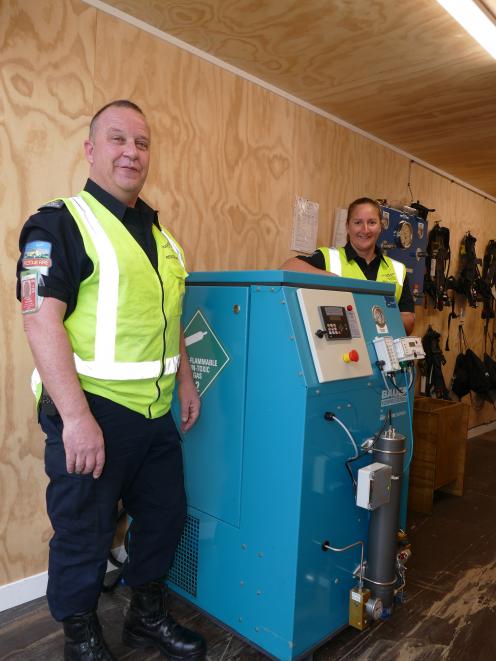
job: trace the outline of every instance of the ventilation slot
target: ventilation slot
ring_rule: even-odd
[[[199,520],[189,515],[188,514],[181,539],[176,550],[174,562],[169,572],[167,580],[191,595],[196,597],[197,592],[198,552],[199,530]]]

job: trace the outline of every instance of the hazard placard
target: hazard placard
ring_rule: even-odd
[[[231,360],[200,310],[197,310],[184,331],[186,348],[193,374],[194,381],[200,396],[207,390],[227,364]]]

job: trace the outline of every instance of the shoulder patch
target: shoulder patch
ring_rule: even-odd
[[[61,209],[65,206],[65,202],[61,199],[55,199],[44,204],[37,209],[40,211],[44,209],[49,208]]]
[[[29,242],[25,245],[22,260],[22,264],[23,268],[32,271],[36,271],[44,275],[48,275],[49,270],[52,265],[51,255],[52,247],[52,243],[45,241],[37,240]]]

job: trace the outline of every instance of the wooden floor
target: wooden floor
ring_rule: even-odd
[[[492,432],[469,441],[468,446],[464,497],[437,494],[432,515],[410,514],[408,531],[414,553],[408,564],[407,601],[397,608],[393,617],[374,626],[362,633],[348,628],[315,652],[314,661],[348,660],[401,661],[491,661],[496,659],[496,433]],[[47,610],[46,602],[43,598],[0,614],[0,660],[33,661],[57,661],[62,659],[63,638],[59,624],[53,622]],[[262,660],[268,658],[173,597],[172,611],[182,623],[202,631],[209,644],[208,661]],[[102,595],[99,612],[107,641],[118,659],[143,660],[164,658],[157,653],[131,650],[120,642],[123,615],[129,601],[128,590],[121,588],[111,595]]]

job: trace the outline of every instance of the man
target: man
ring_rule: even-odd
[[[381,221],[381,208],[375,200],[366,197],[358,199],[351,203],[348,209],[346,224],[348,239],[344,248],[319,248],[310,256],[299,256],[288,259],[280,268],[288,270],[318,273],[326,272],[330,275],[395,283],[395,296],[407,336],[412,333],[415,321],[414,305],[404,264],[383,255],[377,243],[382,228]]]
[[[66,660],[100,661],[114,659],[102,636],[96,609],[114,529],[119,498],[131,517],[130,542],[124,579],[133,591],[122,638],[131,648],[154,647],[173,659],[202,659],[205,654],[204,638],[176,624],[164,607],[164,582],[184,525],[186,511],[180,442],[170,411],[172,392],[177,378],[182,431],[190,429],[199,416],[200,404],[187,357],[180,320],[186,273],[183,251],[171,235],[159,224],[157,214],[138,197],[147,177],[150,153],[150,130],[142,110],[127,99],[109,103],[94,115],[84,147],[90,177],[80,195],[49,202],[27,221],[20,235],[21,257],[18,264],[18,298],[21,294],[24,326],[36,366],[32,381],[39,405],[39,421],[46,435],[45,468],[50,481],[47,491],[47,509],[54,530],[49,557],[48,604],[55,619],[64,623]]]

